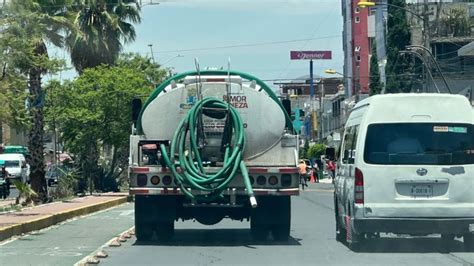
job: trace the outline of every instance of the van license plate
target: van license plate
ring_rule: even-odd
[[[411,188],[410,194],[414,197],[432,197],[433,195],[433,190],[432,185],[412,185]]]

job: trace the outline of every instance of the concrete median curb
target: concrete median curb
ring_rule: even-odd
[[[2,241],[16,235],[19,235],[30,232],[46,228],[50,226],[54,225],[72,218],[89,214],[102,210],[106,209],[131,201],[131,196],[122,196],[122,197],[106,201],[85,206],[65,211],[60,212],[32,220],[2,228],[0,228],[0,241]]]

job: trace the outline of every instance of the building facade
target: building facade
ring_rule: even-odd
[[[369,35],[369,13],[371,9],[357,7],[358,0],[342,0],[343,32],[344,66],[344,75],[346,79],[344,84],[346,89],[346,96],[350,97],[355,94],[367,94],[369,91],[369,66],[371,46],[371,41]]]

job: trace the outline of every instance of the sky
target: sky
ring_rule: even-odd
[[[341,4],[339,0],[186,0],[142,0],[141,23],[135,26],[137,36],[135,42],[124,45],[124,52],[135,52],[147,57],[151,56],[150,43],[152,46],[154,59],[165,67],[171,68],[176,72],[195,70],[194,58],[198,59],[201,69],[208,67],[226,67],[229,57],[232,69],[246,72],[265,80],[291,79],[309,74],[309,62],[290,60],[290,50],[332,50],[332,60],[315,60],[314,65],[314,76],[325,76],[324,69],[332,68],[342,73],[343,60],[342,41],[342,25]],[[74,75],[73,70],[61,74],[63,78],[70,78]],[[62,51],[56,51],[56,56],[68,56]],[[159,1],[160,5],[148,5],[150,1],[155,3]]]

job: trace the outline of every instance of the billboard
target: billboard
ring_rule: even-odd
[[[315,60],[328,59],[332,59],[332,51],[290,51],[290,59],[293,60]]]

